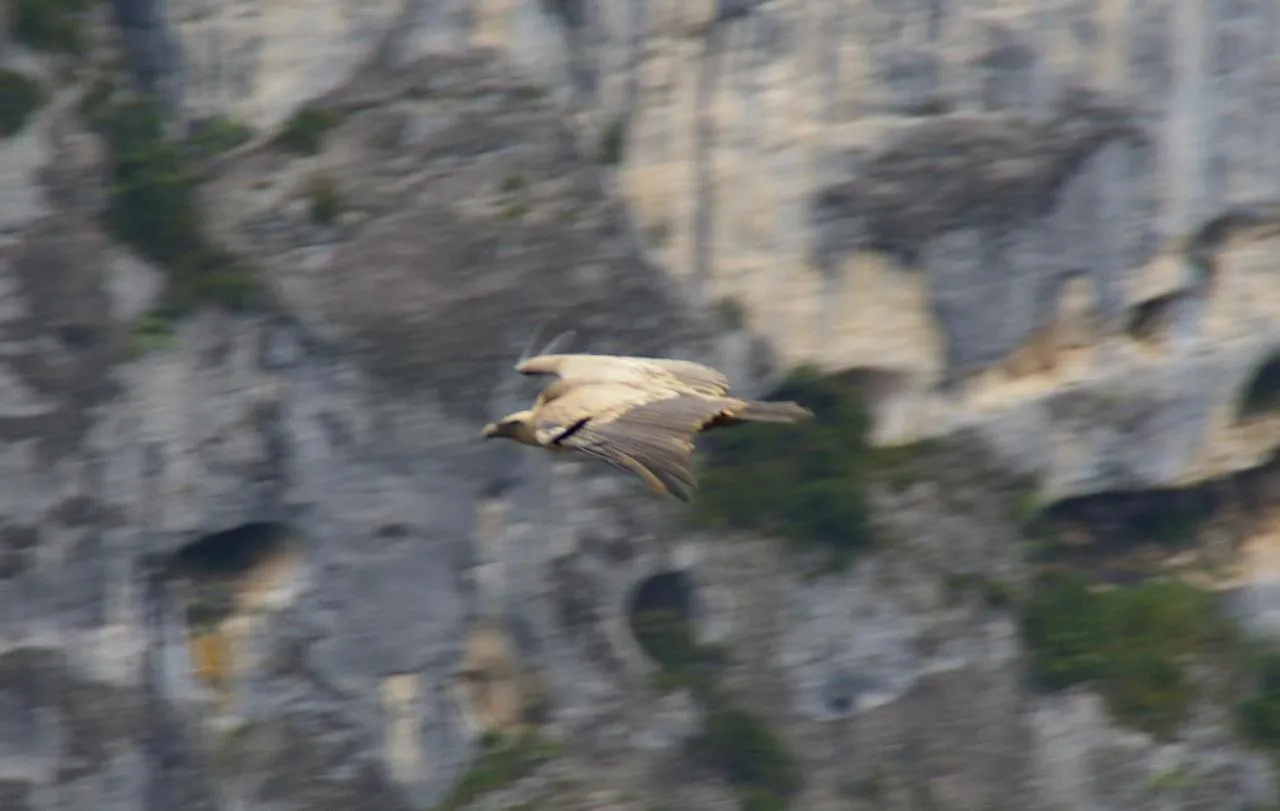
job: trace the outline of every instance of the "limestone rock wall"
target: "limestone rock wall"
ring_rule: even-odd
[[[832,369],[867,369],[893,378],[879,405],[882,441],[906,441],[976,423],[993,433],[1018,465],[1044,470],[1052,497],[1210,477],[1258,463],[1258,442],[1230,429],[1232,411],[1253,372],[1276,350],[1274,277],[1264,259],[1228,239],[1213,293],[1205,297],[1185,248],[1200,228],[1238,206],[1280,198],[1280,114],[1276,11],[1263,2],[1204,7],[1179,2],[1117,3],[1016,2],[971,6],[850,1],[757,3],[492,0],[467,4],[428,0],[346,8],[319,0],[310,4],[239,4],[218,12],[196,2],[174,4],[168,28],[183,46],[183,108],[190,117],[222,113],[268,129],[309,97],[337,88],[361,64],[398,65],[430,53],[492,47],[511,68],[566,100],[591,139],[609,140],[634,227],[654,258],[704,300],[730,297],[746,308],[752,328],[769,339],[783,362],[813,361]],[[1122,377],[1131,403],[1155,432],[1140,452],[1118,425],[1099,426],[1060,394],[1070,386],[1112,398]],[[1153,298],[1165,303],[1155,320],[1140,318]],[[1145,324],[1138,341],[1125,328],[1136,318]],[[1068,459],[1056,449],[1065,444],[1085,449]]]
[[[0,807],[19,809],[414,809],[439,803],[466,771],[485,733],[541,724],[566,752],[535,774],[486,795],[489,807],[735,808],[723,783],[689,768],[682,741],[699,720],[687,694],[660,695],[625,620],[629,602],[647,577],[678,574],[691,592],[699,635],[732,651],[728,681],[787,738],[810,778],[799,808],[1253,809],[1275,798],[1274,771],[1234,741],[1222,707],[1205,703],[1171,744],[1117,728],[1087,690],[1049,698],[1027,688],[1012,612],[954,584],[994,579],[1020,589],[1029,575],[997,483],[1009,466],[1042,474],[1048,499],[1118,488],[1189,483],[1259,463],[1280,437],[1276,416],[1238,417],[1240,396],[1280,345],[1271,199],[1280,197],[1279,14],[1269,2],[1015,3],[418,1],[297,3],[115,0],[103,34],[120,31],[135,76],[189,121],[223,115],[259,136],[213,172],[201,190],[209,235],[255,264],[279,305],[270,317],[199,311],[159,344],[138,339],[164,276],[102,232],[105,155],[77,112],[84,87],[70,81],[18,136],[0,142],[0,467]],[[713,359],[749,389],[802,359],[854,376],[874,394],[878,439],[889,444],[940,432],[968,438],[973,454],[937,478],[875,496],[893,543],[843,574],[819,577],[769,539],[710,536],[614,476],[475,441],[478,425],[530,395],[506,371],[528,336],[549,314],[578,329],[582,347]],[[295,156],[268,141],[307,102],[345,113],[316,156]],[[1269,517],[1238,580],[1247,621],[1275,605]],[[5,43],[3,62],[51,79],[57,60]],[[308,211],[318,178],[336,187],[343,213],[321,224]],[[723,296],[741,303],[746,325],[725,330],[709,315]]]

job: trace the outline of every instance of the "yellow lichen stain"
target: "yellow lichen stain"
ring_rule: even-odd
[[[1072,376],[1088,366],[1090,355],[1087,350],[1066,350],[1057,348],[1054,343],[1056,334],[1051,325],[1034,332],[1027,342],[1013,350],[1003,361],[981,370],[972,376],[967,403],[976,410],[997,410],[1019,403],[1039,398],[1063,385]]]
[[[482,498],[477,505],[476,523],[478,536],[488,542],[492,542],[502,538],[506,523],[506,502],[503,498]]]
[[[288,592],[291,579],[297,572],[301,563],[301,555],[297,546],[290,543],[264,559],[242,576],[236,586],[238,611],[257,612],[279,607],[290,599]]]
[[[1068,281],[1061,290],[1058,303],[1056,345],[1059,350],[1085,350],[1093,348],[1102,335],[1096,311],[1097,294],[1095,281],[1087,277],[1078,277]]]
[[[387,760],[393,775],[401,782],[407,782],[420,776],[425,766],[425,756],[419,739],[420,721],[417,702],[421,692],[420,675],[415,673],[393,675],[382,679],[380,686],[380,697],[386,722],[385,733],[385,750]]]
[[[481,620],[470,632],[464,642],[463,660],[458,670],[456,686],[460,701],[472,722],[483,732],[508,732],[524,728],[526,721],[526,709],[522,686],[524,677],[508,635],[497,620],[487,618]]]
[[[1262,581],[1274,584],[1280,584],[1280,511],[1272,510],[1269,519],[1259,531],[1250,535],[1240,549],[1243,565],[1243,575],[1251,581]]]
[[[1009,378],[1018,379],[1035,375],[1046,376],[1056,372],[1058,363],[1058,323],[1055,321],[1039,327],[1032,331],[1026,342],[1013,350],[1002,364],[1003,370]]]
[[[474,12],[472,34],[472,46],[479,48],[500,48],[507,44],[510,24],[509,20],[512,10],[512,0],[477,0],[473,4]]]
[[[238,670],[246,665],[244,656],[256,617],[289,602],[292,596],[291,584],[301,565],[301,549],[292,537],[257,555],[249,567],[232,575],[223,574],[189,573],[187,645],[194,676],[214,693],[219,712],[230,711],[234,695],[233,683]]]
[[[193,669],[194,675],[214,692],[220,709],[226,710],[230,700],[230,689],[235,663],[229,638],[220,627],[209,631],[187,634],[188,649]]]
[[[1134,268],[1126,275],[1126,299],[1130,306],[1139,302],[1155,298],[1186,287],[1191,278],[1184,252],[1184,245],[1176,240],[1172,240],[1155,256],[1145,264]]]

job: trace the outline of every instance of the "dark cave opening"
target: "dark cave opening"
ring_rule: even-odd
[[[1035,520],[1034,530],[1048,542],[1041,552],[1045,563],[1089,570],[1101,580],[1116,583],[1137,582],[1160,572],[1179,554],[1214,555],[1227,551],[1202,549],[1205,527],[1226,522],[1242,531],[1231,533],[1237,537],[1251,528],[1280,493],[1280,453],[1274,453],[1263,464],[1186,487],[1104,492],[1065,499],[1042,509]]]
[[[83,352],[92,349],[99,344],[100,340],[99,330],[92,326],[80,324],[67,324],[58,328],[57,333],[64,347],[73,352]]]
[[[1130,338],[1136,341],[1149,343],[1161,340],[1168,332],[1177,313],[1178,304],[1187,296],[1184,290],[1177,290],[1136,303],[1129,308],[1125,331]]]
[[[389,539],[403,539],[409,537],[411,531],[408,525],[398,522],[395,522],[382,525],[376,530],[375,535],[380,538]]]
[[[839,715],[847,714],[855,708],[860,691],[858,681],[851,673],[841,670],[837,670],[824,681],[822,688],[822,696],[824,705],[829,712]]]
[[[172,558],[172,572],[186,578],[192,589],[186,609],[187,624],[193,629],[211,629],[232,614],[245,602],[258,600],[258,595],[271,589],[278,577],[290,569],[289,563],[297,549],[296,534],[290,526],[281,522],[255,521],[201,536],[177,549]]]
[[[692,619],[695,601],[694,587],[690,579],[684,572],[673,570],[652,575],[641,582],[635,589],[631,600],[630,613],[632,617],[655,611],[664,611],[672,613],[687,621]]]
[[[649,576],[635,587],[628,608],[628,618],[634,638],[648,656],[661,666],[668,668],[679,668],[690,660],[697,648],[694,620],[696,598],[694,585],[688,575],[680,571],[666,571]]]
[[[1246,386],[1240,402],[1239,413],[1239,421],[1245,421],[1280,411],[1280,352],[1275,352],[1268,359],[1253,375]]]
[[[1045,510],[1044,518],[1052,523],[1076,522],[1088,525],[1096,540],[1112,545],[1149,541],[1165,544],[1175,544],[1188,539],[1198,525],[1212,515],[1218,500],[1210,489],[1157,489],[1144,491],[1106,492],[1064,500]]]
[[[174,564],[179,572],[194,577],[238,577],[249,573],[262,564],[289,550],[293,545],[294,531],[285,523],[263,521],[246,523],[231,528],[203,535],[179,548],[174,555]]]

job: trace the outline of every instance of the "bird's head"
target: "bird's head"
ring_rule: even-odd
[[[533,428],[533,411],[525,410],[510,414],[486,425],[482,431],[482,437],[487,438],[507,438],[528,445],[538,445]]]

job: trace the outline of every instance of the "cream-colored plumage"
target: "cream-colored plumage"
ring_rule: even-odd
[[[732,386],[724,374],[708,366],[685,360],[586,354],[539,355],[516,364],[516,371],[525,375],[555,375],[560,381],[577,382],[610,382],[646,386],[668,386],[693,393],[714,395],[727,394]]]
[[[584,354],[536,355],[517,364],[515,370],[524,375],[551,375],[557,377],[535,400],[530,409],[513,413],[484,427],[484,437],[501,437],[557,452],[576,451],[599,459],[640,478],[653,492],[687,501],[696,484],[692,458],[697,433],[750,421],[790,423],[811,417],[811,412],[795,403],[750,401],[731,396],[728,378],[713,368],[684,360]]]

